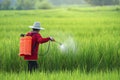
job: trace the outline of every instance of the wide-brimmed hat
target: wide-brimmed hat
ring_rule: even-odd
[[[45,29],[41,27],[40,22],[34,22],[33,26],[29,26],[29,28],[38,29],[40,30],[44,30]]]

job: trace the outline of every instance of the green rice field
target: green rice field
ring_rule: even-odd
[[[111,6],[107,7],[103,6],[105,7],[84,7],[80,8],[76,7],[64,8],[45,10],[10,10],[0,10],[0,65],[0,79],[7,80],[8,78],[11,80],[40,80],[38,79],[47,80],[101,80],[119,80],[120,78],[120,73],[119,75],[120,69],[120,7],[118,6]],[[47,43],[40,45],[39,50],[39,57],[38,61],[39,67],[38,71],[31,74],[27,73],[27,63],[28,62],[24,61],[23,57],[18,56],[19,52],[19,46],[20,34],[28,32],[32,30],[27,26],[31,26],[36,21],[40,21],[43,28],[44,26],[45,30],[40,32],[44,38],[45,37],[51,36],[55,38],[55,40],[60,42],[63,44],[65,44],[65,48],[61,50],[60,45],[54,42],[50,42],[50,46],[49,52],[46,54],[47,47],[49,43]]]

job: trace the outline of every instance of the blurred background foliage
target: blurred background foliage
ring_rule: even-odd
[[[120,0],[0,0],[0,10],[24,10],[39,9],[48,9],[64,6],[69,6],[73,5],[82,6],[97,6],[112,5],[120,5]]]

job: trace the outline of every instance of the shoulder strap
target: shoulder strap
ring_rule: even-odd
[[[34,52],[36,47],[36,42],[35,42],[32,47],[32,52]],[[31,36],[31,37],[37,33],[31,33],[28,35],[26,36]]]

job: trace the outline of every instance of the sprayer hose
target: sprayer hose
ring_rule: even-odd
[[[43,54],[39,54],[39,56],[46,56],[48,54],[50,47],[50,41],[49,41],[47,49]]]

